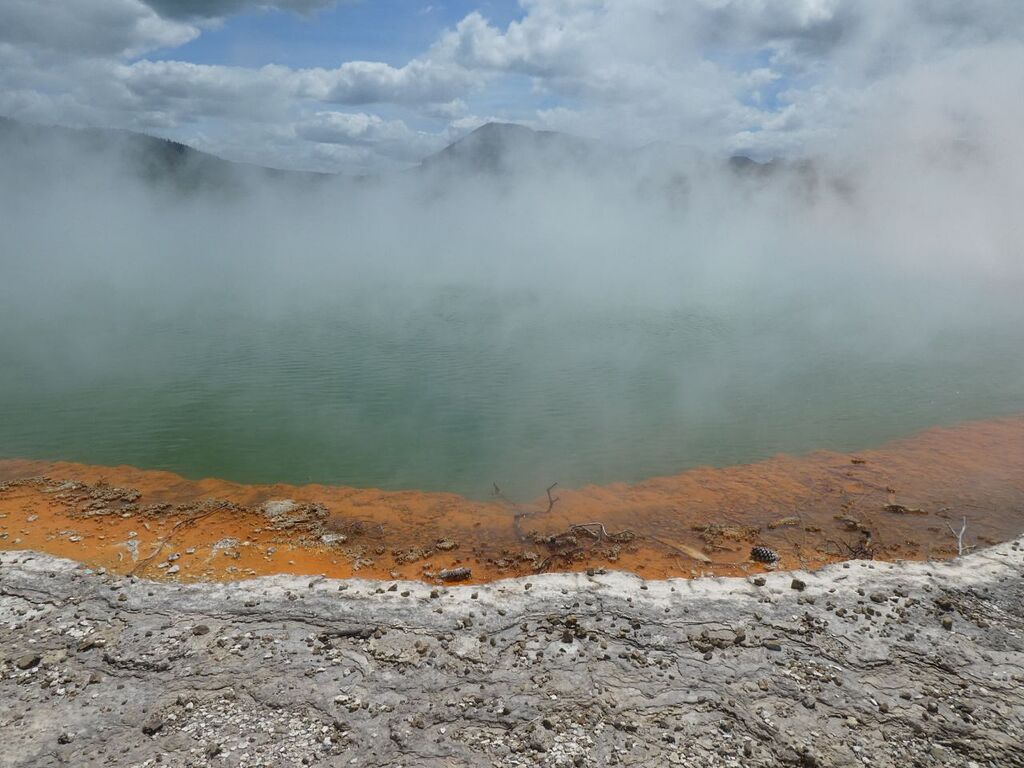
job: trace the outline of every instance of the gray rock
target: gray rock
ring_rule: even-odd
[[[763,766],[780,765],[1015,765],[1024,733],[1024,553],[1016,541],[943,563],[853,563],[822,569],[812,578],[821,606],[786,588],[794,575],[765,574],[765,591],[739,579],[644,581],[622,573],[558,574],[441,590],[415,582],[345,582],[281,576],[231,584],[156,583],[89,572],[69,561],[21,552],[0,552],[0,643],[8,660],[0,664],[0,699],[12,716],[0,715],[0,763],[6,768],[148,766],[160,767],[290,765],[496,766],[500,768],[622,765]],[[936,620],[936,594],[955,608],[956,632],[946,632]],[[902,597],[890,610],[874,609],[864,598],[875,593]],[[47,664],[34,673],[19,669],[17,661],[26,656]],[[75,737],[57,747],[61,732]]]
[[[142,732],[147,735],[151,736],[162,730],[165,724],[164,718],[160,715],[156,714],[151,716],[144,721],[141,727]]]
[[[16,667],[21,670],[27,670],[35,667],[41,662],[41,656],[37,653],[27,653],[17,658],[15,662]]]

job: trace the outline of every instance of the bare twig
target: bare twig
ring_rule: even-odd
[[[606,538],[611,538],[604,524],[600,522],[589,523],[575,524],[570,526],[570,530],[583,532],[591,536],[592,538],[599,539],[603,536]],[[597,531],[591,530],[594,528],[600,529]]]
[[[152,553],[138,562],[128,574],[133,576],[144,570],[153,562],[176,533],[183,527],[190,526],[203,519],[223,510],[218,507],[216,507],[193,515],[177,522],[167,534],[158,541],[155,548]]]
[[[966,517],[963,517],[961,527],[959,531],[954,530],[952,526],[947,523],[947,526],[952,534],[956,538],[958,550],[958,556],[963,554],[973,548],[964,544],[964,538],[967,526],[966,521]]]
[[[546,490],[548,501],[548,506],[546,510],[535,510],[531,511],[527,510],[520,510],[515,513],[513,519],[513,525],[517,538],[524,543],[528,538],[522,530],[521,523],[522,519],[534,516],[534,515],[550,513],[555,503],[559,500],[558,497],[553,497],[551,491],[559,484],[556,482],[549,486]]]
[[[604,524],[600,522],[594,522],[592,523],[574,524],[568,529],[572,532],[584,532],[596,540],[606,540],[614,542],[627,542],[635,539],[636,535],[633,531],[626,529],[617,533],[609,533]]]

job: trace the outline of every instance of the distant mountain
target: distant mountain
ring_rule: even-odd
[[[125,163],[129,170],[146,181],[170,184],[184,192],[200,189],[232,189],[254,179],[307,182],[333,178],[331,174],[279,170],[230,161],[201,151],[181,143],[125,130],[77,128],[31,124],[0,116],[0,168],[16,159],[61,160],[66,152],[71,156],[116,158]]]
[[[561,168],[582,164],[600,154],[603,149],[595,142],[555,131],[538,131],[516,124],[491,122],[481,126],[439,152],[423,160],[418,168],[425,171],[502,175],[524,170],[532,170],[538,167]]]
[[[764,162],[760,162],[743,155],[735,155],[730,157],[728,161],[730,169],[739,174],[745,175],[764,176],[769,176],[778,171],[782,168],[782,163],[774,159]]]
[[[540,171],[562,171],[585,170],[618,178],[630,177],[646,188],[671,187],[675,195],[684,184],[684,177],[699,170],[708,171],[727,170],[740,178],[768,179],[787,166],[778,160],[759,162],[742,155],[716,158],[687,145],[669,141],[654,142],[635,149],[618,149],[600,142],[553,131],[537,131],[521,125],[506,123],[488,123],[478,128],[420,163],[416,170],[449,176],[469,174],[503,176]]]
[[[806,177],[808,168],[777,161],[760,163],[743,156],[713,158],[691,147],[671,142],[657,142],[635,149],[617,149],[603,143],[553,131],[539,131],[517,124],[488,122],[413,167],[410,171],[428,178],[435,193],[455,186],[457,181],[471,176],[500,179],[564,172],[603,176],[610,185],[624,185],[646,197],[684,201],[698,178],[726,170],[738,178],[757,183],[767,182],[786,168],[801,170]],[[279,170],[222,159],[180,143],[124,130],[108,129],[81,129],[30,124],[0,117],[0,174],[18,162],[23,169],[48,167],[59,172],[61,165],[77,157],[89,157],[101,162],[115,159],[140,178],[186,193],[198,190],[235,191],[252,182],[269,181],[298,184],[302,188],[330,179],[371,182],[387,176],[346,177],[333,174]]]

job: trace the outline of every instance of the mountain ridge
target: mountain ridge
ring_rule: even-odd
[[[0,156],[14,141],[24,149],[50,141],[59,141],[79,151],[92,153],[106,149],[118,151],[128,158],[131,169],[148,181],[172,179],[183,191],[204,187],[238,184],[246,176],[278,181],[314,182],[337,179],[354,181],[386,177],[388,173],[365,175],[283,169],[227,159],[184,143],[130,130],[114,128],[85,128],[35,124],[0,115]],[[666,158],[679,154],[650,144],[631,150],[615,149],[598,141],[556,131],[538,130],[517,123],[487,122],[407,169],[405,173],[430,174],[443,179],[467,174],[502,177],[525,171],[567,170],[588,165],[594,168],[635,168],[639,166],[664,171],[672,162]],[[730,170],[740,176],[768,176],[783,165],[780,161],[759,162],[741,154],[722,159]],[[697,150],[688,149],[689,162],[703,156]]]

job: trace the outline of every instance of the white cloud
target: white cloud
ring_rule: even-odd
[[[327,0],[5,0],[0,5],[0,112],[49,121],[159,129],[186,141],[202,125],[205,137],[235,156],[250,152],[254,135],[263,138],[281,165],[320,157],[357,158],[361,168],[378,158],[385,166],[430,151],[447,137],[464,132],[483,113],[635,145],[663,138],[725,151],[749,151],[759,155],[806,152],[828,140],[870,106],[884,82],[890,90],[962,52],[1023,45],[1024,3],[1010,0],[524,0],[521,17],[503,27],[492,24],[479,12],[471,12],[418,56],[399,66],[377,61],[345,61],[332,68],[233,67],[135,59],[151,50],[172,48],[194,38],[218,18],[243,9],[272,8],[308,13],[332,4]],[[962,94],[950,91],[945,98],[954,103]]]
[[[322,143],[349,144],[372,144],[382,140],[393,140],[406,138],[410,133],[405,123],[399,120],[387,121],[376,115],[361,113],[319,112],[311,119],[297,126],[297,133],[303,138]]]
[[[575,103],[570,113],[546,111],[540,117],[553,125],[572,125],[613,139],[642,141],[669,137],[717,147],[750,147],[766,153],[798,150],[808,142],[837,129],[872,84],[937,60],[957,50],[1008,40],[1020,43],[1024,29],[1024,4],[1013,0],[697,0],[683,3],[676,0],[521,0],[525,15],[501,30],[476,12],[467,16],[435,45],[434,56],[443,52],[468,69],[531,77],[539,90]],[[777,104],[763,88],[786,84],[787,98]]]
[[[95,56],[136,56],[153,49],[177,47],[197,37],[201,32],[195,26],[162,18],[140,0],[4,0],[0,5],[0,41],[21,48],[64,55]]]
[[[396,68],[383,63],[359,61],[348,62],[333,70],[316,72],[326,90],[316,94],[325,101],[343,104],[368,104],[386,102],[405,104],[439,103],[456,99],[482,83],[482,78],[468,70],[445,61],[436,61],[428,59],[415,59],[404,66]]]
[[[468,107],[465,101],[459,97],[450,101],[441,103],[429,103],[419,108],[419,113],[427,117],[447,120],[452,121],[466,115]]]
[[[368,148],[385,157],[410,162],[418,160],[428,153],[436,151],[444,145],[444,137],[437,135],[412,131],[403,120],[386,120],[375,114],[327,111],[318,113],[296,125],[296,134],[299,138],[316,143]]]

